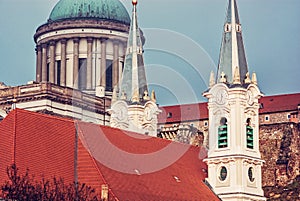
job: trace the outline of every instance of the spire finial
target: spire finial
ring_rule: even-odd
[[[215,76],[213,71],[211,71],[210,78],[209,86],[210,88],[214,86],[215,84]]]
[[[137,5],[138,1],[136,0],[132,0],[132,3],[134,6]]]
[[[156,97],[155,92],[156,91],[152,90],[151,97],[151,102],[152,100],[155,104],[156,102]]]
[[[134,90],[134,92],[132,98],[132,102],[134,103],[138,103],[139,101],[139,94],[138,90]]]
[[[234,72],[233,83],[234,84],[241,84],[240,76],[239,67],[236,67]]]
[[[257,80],[257,76],[255,72],[253,72],[252,77],[252,83],[256,85],[258,84]]]
[[[250,76],[249,72],[246,73],[245,82],[244,80],[245,84],[250,84],[251,82]]]

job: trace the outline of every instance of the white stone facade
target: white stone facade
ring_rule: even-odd
[[[139,104],[135,104],[129,105],[124,100],[120,100],[113,103],[109,111],[111,115],[110,126],[113,127],[144,134],[155,137],[157,136],[157,122],[158,124],[157,116],[160,111],[155,103],[151,101],[146,102],[144,105]]]
[[[261,174],[261,167],[263,164],[259,149],[259,105],[258,100],[262,95],[256,85],[250,84],[247,88],[239,87],[229,88],[225,83],[220,83],[213,86],[204,96],[208,98],[209,120],[209,145],[208,158],[204,160],[208,163],[208,180],[216,194],[218,194],[222,200],[264,200],[262,187]],[[220,130],[221,122],[226,117],[226,123],[224,124],[227,128],[226,137],[223,138]],[[252,139],[249,143],[249,137],[247,133],[247,126],[252,129],[253,133]]]

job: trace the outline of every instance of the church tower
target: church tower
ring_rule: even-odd
[[[239,18],[236,0],[229,0],[229,2],[226,19],[224,26],[224,30],[216,81],[213,71],[211,75],[209,90],[202,94],[208,99],[209,119],[209,147],[208,158],[205,160],[208,165],[208,181],[217,195],[223,200],[266,200],[263,195],[262,184],[261,168],[263,164],[259,149],[259,104],[258,100],[262,95],[257,84],[256,74],[254,72],[250,80],[242,36],[242,29]]]
[[[153,90],[150,96],[148,89],[144,65],[143,54],[143,43],[142,43],[140,30],[137,21],[137,0],[132,0],[133,7],[132,18],[129,35],[125,59],[124,68],[121,81],[120,86],[115,88],[113,93],[111,110],[110,111],[111,115],[110,124],[113,127],[154,136],[157,136],[157,115],[159,110],[156,104],[155,92]]]

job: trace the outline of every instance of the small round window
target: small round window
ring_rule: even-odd
[[[250,167],[248,170],[248,177],[251,182],[255,181],[254,180],[253,173],[253,167]]]
[[[227,178],[227,171],[226,167],[222,166],[220,170],[220,174],[219,178],[222,182],[223,181]]]

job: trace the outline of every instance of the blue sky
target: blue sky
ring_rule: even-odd
[[[139,24],[146,36],[145,53],[145,59],[148,81],[151,87],[157,90],[158,102],[163,105],[189,103],[206,100],[200,95],[206,90],[210,71],[216,71],[227,5],[227,0],[140,0],[138,7]],[[255,71],[258,76],[260,89],[267,95],[300,92],[300,69],[300,0],[237,0],[243,31],[243,36],[250,73]],[[59,0],[0,0],[0,80],[8,85],[20,85],[35,79],[35,45],[33,41],[33,36],[37,27],[46,22],[52,9]],[[131,14],[131,0],[121,0],[125,5]]]

